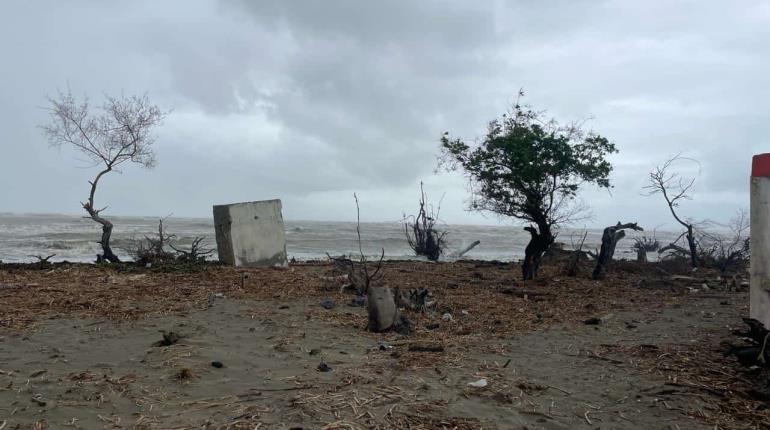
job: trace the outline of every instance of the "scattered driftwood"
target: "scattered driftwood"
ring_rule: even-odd
[[[631,229],[637,231],[643,231],[643,228],[638,226],[637,223],[631,223],[621,224],[619,221],[615,226],[611,226],[604,229],[602,239],[600,251],[597,257],[596,265],[592,274],[592,279],[597,279],[600,277],[603,270],[612,260],[617,243],[625,236],[625,229]]]
[[[421,197],[419,203],[418,215],[407,217],[404,213],[404,228],[407,242],[417,256],[424,256],[431,261],[437,261],[443,252],[446,245],[445,237],[446,232],[438,231],[435,227],[440,210],[440,202],[435,211],[431,208],[430,213],[426,210],[426,197],[422,182],[420,183]]]
[[[139,240],[133,239],[125,250],[134,260],[138,264],[142,266],[153,265],[167,265],[174,264],[197,265],[205,262],[207,256],[213,254],[214,250],[208,247],[204,237],[194,237],[189,248],[190,249],[183,249],[172,243],[177,239],[176,235],[167,233],[164,222],[171,215],[159,220],[158,225],[157,235],[149,236],[145,236]]]
[[[542,301],[546,297],[551,296],[551,294],[536,291],[517,289],[519,288],[512,288],[508,287],[510,288],[505,288],[499,291],[503,294],[510,295],[535,301]]]
[[[177,247],[172,244],[168,244],[177,254],[177,260],[190,263],[200,263],[205,262],[206,258],[214,252],[215,250],[207,246],[204,237],[194,237],[188,251]]]
[[[56,256],[56,254],[52,254],[45,257],[44,257],[40,255],[29,255],[29,257],[35,258],[37,259],[37,263],[40,267],[47,266],[52,263],[50,263],[50,259],[55,256]]]
[[[132,244],[126,250],[136,263],[140,265],[154,264],[166,262],[174,260],[174,254],[166,250],[167,245],[177,236],[167,233],[164,229],[163,221],[167,218],[159,219],[158,226],[158,233],[156,237],[146,236],[142,239],[138,240],[132,240]]]

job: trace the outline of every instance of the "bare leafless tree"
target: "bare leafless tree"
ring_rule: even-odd
[[[358,262],[344,255],[340,257],[333,257],[327,253],[328,258],[332,261],[337,270],[347,275],[349,286],[355,289],[356,293],[360,295],[368,294],[373,283],[378,282],[382,279],[383,275],[382,269],[384,258],[384,248],[382,248],[378,262],[372,268],[370,262],[364,253],[362,244],[360,222],[360,208],[357,194],[354,193],[353,196],[355,200],[357,212],[357,220],[356,229],[359,251],[359,255]]]
[[[718,225],[718,227],[726,227],[726,231],[718,232],[702,231],[698,239],[699,258],[705,266],[718,268],[722,274],[732,269],[739,269],[746,266],[750,257],[749,240],[749,218],[746,210],[740,209],[727,225]]]
[[[100,170],[92,181],[89,181],[90,191],[87,200],[81,203],[88,216],[102,226],[101,246],[103,254],[97,256],[97,262],[106,261],[119,262],[119,258],[115,255],[110,246],[110,238],[113,228],[113,223],[100,215],[106,208],[96,209],[95,196],[98,185],[103,176],[117,169],[126,162],[132,162],[147,168],[154,167],[155,157],[152,147],[155,141],[153,130],[162,123],[166,113],[150,102],[147,96],[125,96],[115,97],[107,96],[100,107],[93,110],[86,97],[81,101],[76,99],[69,90],[49,99],[50,122],[40,127],[51,145],[56,147],[69,146],[86,156],[92,167],[101,166]]]
[[[676,221],[685,228],[685,232],[680,237],[686,238],[690,262],[692,268],[699,267],[696,236],[694,223],[691,220],[681,217],[677,210],[682,200],[690,200],[693,186],[695,182],[695,177],[685,177],[677,172],[671,172],[675,164],[685,161],[689,161],[698,164],[696,160],[676,155],[661,165],[655,167],[649,174],[649,184],[643,188],[647,191],[647,195],[653,195],[658,194],[662,195],[672,215]],[[668,246],[676,246],[675,242]]]
[[[446,231],[438,231],[435,226],[440,212],[440,201],[435,211],[432,207],[426,208],[428,204],[426,195],[423,189],[423,184],[421,181],[420,185],[421,195],[419,203],[419,210],[416,216],[407,216],[404,213],[404,226],[406,238],[409,245],[417,255],[421,255],[426,257],[432,261],[437,261],[443,252],[446,245],[445,235]]]

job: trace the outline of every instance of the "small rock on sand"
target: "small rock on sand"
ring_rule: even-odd
[[[333,300],[329,299],[325,299],[320,302],[321,307],[328,310],[332,309],[335,307],[335,303]]]

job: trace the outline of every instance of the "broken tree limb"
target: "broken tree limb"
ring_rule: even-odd
[[[672,243],[660,248],[658,251],[659,255],[669,250],[675,252],[673,253],[677,255],[686,256],[685,257],[689,255],[689,251],[684,248],[673,243]]]
[[[480,244],[480,240],[477,240],[472,243],[460,251],[455,254],[455,258],[460,258],[467,253]]]
[[[50,264],[49,260],[53,257],[57,255],[55,254],[51,254],[45,257],[44,257],[40,255],[29,255],[27,256],[35,258],[37,259],[37,263],[42,266]]]
[[[604,229],[602,237],[602,241],[600,251],[597,257],[597,262],[592,275],[592,279],[597,279],[600,277],[603,270],[612,260],[616,246],[618,241],[625,237],[625,229],[631,229],[637,231],[643,231],[643,228],[636,223],[629,223],[621,224],[619,221],[615,226],[611,226]]]
[[[443,345],[416,344],[410,344],[408,347],[408,351],[413,352],[444,352],[445,349]]]

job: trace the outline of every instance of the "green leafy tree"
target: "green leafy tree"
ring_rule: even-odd
[[[536,111],[527,105],[521,105],[517,100],[510,112],[490,122],[486,136],[473,144],[451,137],[447,131],[441,138],[442,153],[439,160],[440,164],[449,170],[461,169],[469,179],[471,192],[470,209],[491,212],[531,223],[524,229],[532,235],[526,249],[522,269],[524,279],[535,278],[542,255],[555,240],[555,227],[586,217],[586,208],[575,200],[581,185],[590,183],[602,188],[611,188],[609,177],[613,167],[606,158],[608,154],[617,152],[615,145],[596,133],[584,131],[579,123],[562,126],[554,120],[545,118],[543,111]],[[524,94],[520,91],[519,100]]]

